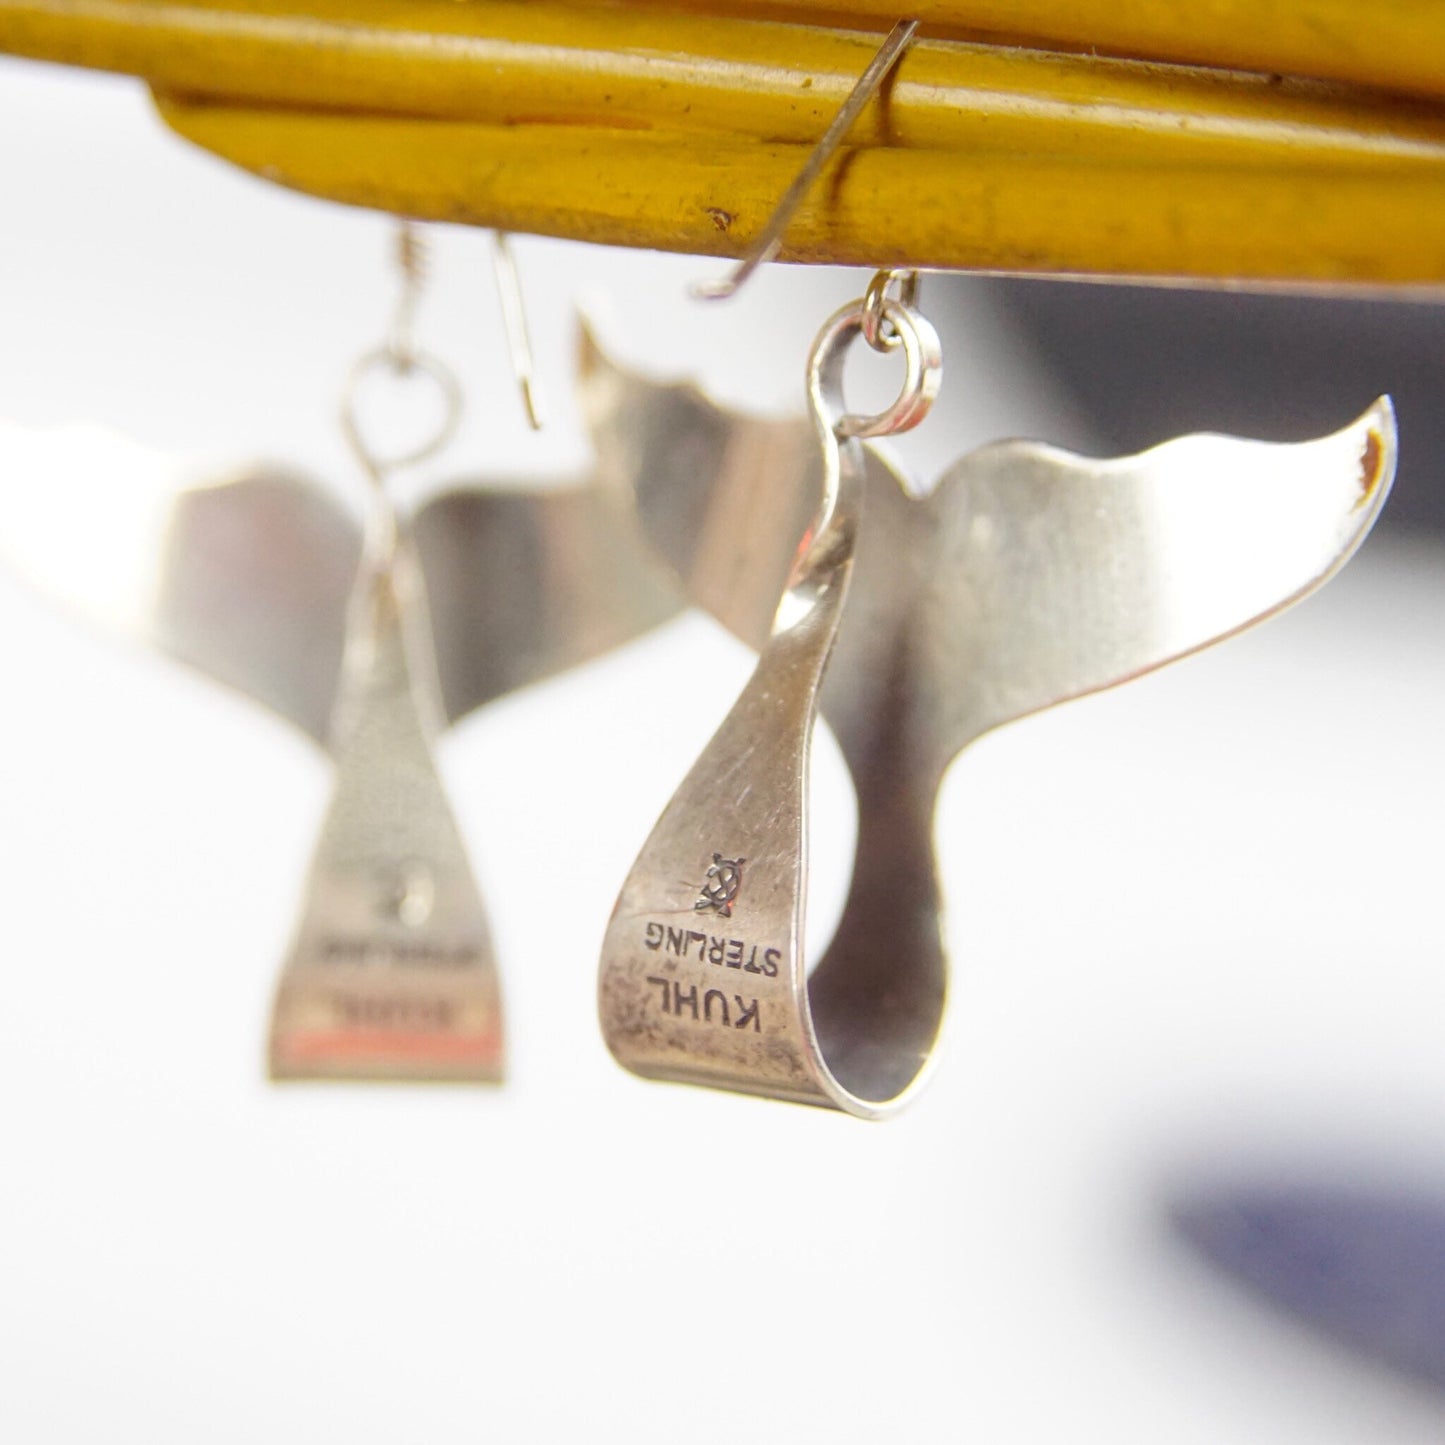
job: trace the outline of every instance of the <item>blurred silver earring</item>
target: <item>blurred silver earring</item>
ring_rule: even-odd
[[[421,274],[420,240],[406,227],[399,243],[404,292],[388,344],[360,359],[349,380],[342,412],[343,429],[370,482],[360,563],[350,596],[340,674],[328,730],[336,777],[308,880],[301,916],[274,1002],[269,1049],[270,1073],[279,1080],[310,1077],[501,1081],[504,1065],[502,1008],[491,936],[464,844],[437,772],[433,751],[446,719],[422,574],[410,526],[386,488],[391,473],[433,457],[451,438],[461,415],[460,387],[444,364],[414,345],[411,326]],[[426,380],[438,394],[438,420],[432,433],[402,454],[383,456],[374,449],[358,411],[361,386],[379,377]]]

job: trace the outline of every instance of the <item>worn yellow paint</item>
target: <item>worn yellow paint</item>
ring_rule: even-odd
[[[877,45],[877,35],[812,23],[820,17],[875,23],[877,6],[768,5],[773,18],[705,12],[701,5],[564,4],[534,0],[0,0],[0,49],[140,75],[159,91],[163,116],[182,134],[256,173],[314,194],[399,212],[619,244],[737,255],[757,230]],[[916,44],[789,228],[786,259],[1194,277],[1380,283],[1445,281],[1445,105],[1366,89],[938,38]],[[1260,3],[1269,16],[1321,14],[1336,2]],[[934,5],[950,24],[985,23],[987,6]],[[1063,17],[1068,6],[1018,5],[1017,15]],[[1392,17],[1419,8],[1383,0]],[[1445,6],[1432,28],[1445,36]]]
[[[1055,155],[978,154],[965,169],[949,152],[875,149],[844,152],[800,210],[785,256],[792,260],[1038,271],[1380,283],[1445,280],[1439,223],[1443,186],[1438,164],[1323,169],[1283,164],[1235,168],[1098,162]],[[162,113],[179,132],[269,178],[311,193],[422,217],[680,251],[730,255],[759,227],[800,161],[802,147],[756,141],[707,141],[694,136],[558,126],[545,131],[467,123],[288,115],[166,103]]]
[[[928,35],[965,36],[1171,62],[1320,78],[1438,97],[1445,96],[1445,8],[1436,0],[1210,0],[1183,4],[1178,0],[914,0],[905,12],[920,19]],[[646,4],[693,11],[784,16],[791,20],[851,24],[885,30],[902,12],[876,0],[729,0],[641,0]]]

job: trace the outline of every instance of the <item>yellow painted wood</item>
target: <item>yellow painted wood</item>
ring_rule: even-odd
[[[783,258],[792,260],[1040,271],[1374,283],[1445,281],[1445,249],[1438,238],[1445,191],[1439,160],[1329,168],[1283,163],[1228,167],[985,152],[963,167],[950,151],[876,149],[845,151],[802,207]],[[240,111],[166,101],[161,112],[177,131],[271,180],[354,204],[393,207],[413,216],[680,251],[733,256],[759,225],[800,162],[803,147],[749,140],[723,143],[675,133],[525,127]]]
[[[806,141],[819,136],[879,44],[874,34],[628,7],[558,3],[552,0],[113,0],[0,0],[0,50],[141,75],[159,90],[262,105],[520,123],[680,129]],[[1441,135],[1441,108],[1253,76],[1136,64],[1009,47],[922,41],[902,60],[886,106],[874,104],[855,128],[853,141],[914,147],[971,145],[978,122],[1015,129],[1016,142],[1058,146],[1062,122],[1169,134],[1269,136],[1275,143],[1377,145],[1391,151],[1402,138]]]
[[[0,0],[0,50],[134,73],[162,92],[162,114],[180,133],[254,172],[320,196],[422,216],[620,244],[734,255],[744,250],[878,44],[876,34],[646,5],[458,0]],[[785,257],[802,260],[1247,279],[1438,283],[1445,275],[1445,106],[1358,89],[938,39],[916,45],[789,229]],[[781,10],[816,20],[819,7],[795,0]],[[868,21],[876,12],[857,5],[843,19]]]
[[[915,0],[904,13],[876,0],[729,0],[642,0],[675,9],[763,15],[823,23],[851,23],[885,30],[902,13],[920,18],[928,35],[966,36],[1172,62],[1321,78],[1439,97],[1445,96],[1445,7],[1437,0],[1190,0]]]

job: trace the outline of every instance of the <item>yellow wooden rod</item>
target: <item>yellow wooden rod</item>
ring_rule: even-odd
[[[879,149],[845,151],[830,167],[790,228],[783,259],[863,264],[1384,284],[1445,282],[1445,173],[1434,159],[1322,169],[1287,162],[1238,168],[981,151],[963,165],[948,151]],[[677,251],[733,255],[746,246],[801,160],[804,147],[757,141],[710,141],[697,135],[557,126],[544,128],[239,110],[167,99],[161,113],[177,131],[238,164],[305,192],[363,206],[382,206],[420,217]]]
[[[1164,0],[913,0],[905,9],[925,22],[925,34],[1003,38],[1031,45],[1332,80],[1445,97],[1445,7],[1433,0],[1223,0],[1186,4]],[[128,70],[115,59],[124,35],[148,31],[177,51],[176,62],[201,68],[209,57],[222,75],[237,68],[214,44],[257,45],[268,22],[291,13],[302,28],[309,13],[317,26],[355,24],[361,33],[346,44],[357,52],[367,48],[366,30],[389,27],[416,37],[436,36],[434,61],[446,63],[447,38],[488,28],[488,12],[509,8],[471,0],[317,0],[305,6],[286,0],[129,0],[7,0],[8,29],[19,53],[48,52],[73,63]],[[626,5],[613,3],[566,6],[578,25],[616,29],[620,51],[641,31],[683,43],[716,20],[752,15],[801,26],[884,30],[902,13],[879,0],[636,0]],[[320,36],[300,41],[324,76],[337,56],[337,46]],[[564,7],[540,3],[519,8],[554,13]]]
[[[182,132],[249,169],[319,195],[395,210],[591,240],[736,255],[744,249],[875,49],[877,37],[855,31],[628,6],[438,0],[0,0],[0,49],[139,74],[170,95],[163,112]],[[1380,94],[1244,75],[937,40],[917,45],[850,134],[850,149],[790,228],[786,254],[799,259],[1262,279],[1438,282],[1445,217],[1445,107]],[[1211,221],[1198,202],[1208,195],[1229,223]]]
[[[915,0],[902,12],[878,0],[640,0],[644,4],[701,12],[766,15],[797,22],[850,23],[884,30],[902,13],[920,18],[927,33],[984,38],[1166,61],[1327,79],[1437,97],[1445,96],[1445,7],[1435,0],[1211,0],[1206,4],[1164,0]]]
[[[722,139],[738,135],[808,143],[820,136],[877,47],[876,37],[862,33],[537,0],[461,5],[452,0],[205,0],[0,0],[0,50],[141,75],[158,89],[234,103],[483,121],[696,131]],[[1445,110],[1245,76],[953,42],[919,42],[903,60],[884,104],[870,106],[849,137],[856,143],[971,150],[983,143],[1088,151],[1099,131],[1150,133],[1181,142],[1292,148],[1323,160],[1346,152],[1396,155],[1445,142]]]

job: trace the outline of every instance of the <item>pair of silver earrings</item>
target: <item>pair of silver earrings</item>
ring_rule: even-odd
[[[330,748],[336,779],[273,1014],[269,1062],[275,1078],[500,1080],[504,1063],[501,995],[484,909],[431,753],[440,730],[478,705],[634,637],[693,602],[760,652],[754,676],[666,809],[624,883],[603,942],[599,988],[601,1029],[616,1059],[637,1074],[828,1106],[873,1119],[896,1112],[924,1081],[943,1019],[948,975],[932,820],[941,778],[965,745],[1000,724],[1143,673],[1232,633],[1304,596],[1343,564],[1377,517],[1393,478],[1396,433],[1387,399],[1337,434],[1294,446],[1194,435],[1130,458],[1096,462],[1030,442],[1001,442],[963,457],[928,491],[913,486],[877,442],[922,421],[938,393],[942,355],[906,276],[880,272],[866,294],[823,326],[807,364],[808,419],[772,423],[721,410],[690,386],[661,386],[621,370],[584,335],[579,390],[598,453],[591,484],[562,492],[457,491],[403,516],[387,492],[391,471],[429,455],[451,434],[460,392],[444,366],[397,339],[362,363],[429,375],[444,401],[438,434],[406,457],[379,458],[349,406],[345,425],[372,485],[364,530],[305,479],[269,468],[182,493],[173,510],[143,636],[271,705]],[[810,976],[804,963],[809,751],[819,712],[837,736],[857,791],[858,839],[851,889],[837,932]],[[850,413],[843,398],[844,360],[857,340],[902,355],[905,377],[897,402],[875,417]],[[276,566],[278,535],[302,565]]]
[[[1369,530],[1393,478],[1394,418],[1383,399],[1344,432],[1298,447],[1194,436],[1124,461],[1094,462],[1031,443],[1001,443],[960,460],[930,493],[919,493],[870,440],[918,425],[937,397],[942,357],[937,335],[913,303],[911,277],[879,273],[866,296],[825,324],[806,367],[814,458],[793,457],[789,476],[667,466],[667,457],[693,456],[701,399],[664,391],[639,409],[620,401],[629,388],[616,375],[600,436],[627,442],[635,462],[627,484],[649,543],[674,566],[690,599],[705,601],[761,652],[755,675],[658,822],[623,886],[603,944],[598,997],[603,1034],[620,1063],[647,1077],[717,1086],[880,1117],[897,1110],[924,1079],[945,1012],[947,965],[932,823],[938,787],[957,752],[993,726],[1135,676],[1238,630],[1303,596],[1340,566]],[[396,607],[358,623],[364,658],[338,764],[337,798],[320,847],[306,922],[278,998],[271,1059],[278,1074],[360,1058],[376,1072],[378,1047],[415,1052],[432,1077],[454,1068],[480,1078],[501,1067],[497,989],[478,901],[434,774],[426,765],[420,663],[406,671],[375,643]],[[810,978],[805,969],[808,760],[820,709],[837,735],[857,789],[859,832],[852,886],[839,929]],[[857,338],[902,355],[906,374],[897,402],[876,417],[851,414],[843,399],[844,360]],[[781,524],[738,530],[706,519],[744,514],[742,488],[768,490]],[[359,849],[357,802],[381,791],[387,825]],[[338,970],[336,952],[379,945],[392,966],[374,972],[364,960]],[[737,587],[739,576],[787,568],[781,586]],[[385,921],[359,880],[388,878]],[[393,579],[399,559],[393,541],[383,575]],[[378,585],[364,568],[360,596]]]

